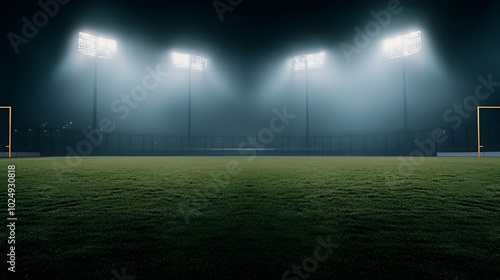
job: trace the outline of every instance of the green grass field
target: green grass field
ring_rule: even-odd
[[[8,232],[4,224],[0,236],[4,267],[1,274],[14,279],[119,279],[111,270],[121,273],[122,267],[137,280],[187,279],[497,279],[500,274],[500,158],[426,158],[419,165],[403,164],[396,158],[258,157],[251,161],[244,157],[169,158],[161,157],[144,157],[85,158],[78,166],[68,167],[64,158],[52,158],[0,160],[0,178],[4,182],[0,198],[7,218],[7,165],[16,164],[16,213],[18,218],[16,230],[16,275],[7,272],[6,257]],[[319,246],[318,237],[328,244]]]

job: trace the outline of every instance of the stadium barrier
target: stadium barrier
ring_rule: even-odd
[[[304,136],[291,136],[277,135],[270,141],[261,141],[256,137],[234,136],[192,136],[190,147],[187,136],[142,135],[119,133],[103,134],[102,141],[97,145],[93,145],[89,155],[96,156],[247,156],[255,155],[268,156],[406,156],[414,154],[430,156],[436,156],[440,153],[456,153],[473,152],[477,150],[477,125],[468,125],[453,129],[433,130],[353,135],[313,136],[309,137],[309,147]],[[85,142],[87,138],[82,131],[72,131],[39,127],[25,127],[21,129],[15,129],[13,133],[13,152],[21,153],[39,153],[41,157],[52,156],[67,156],[71,150],[80,155],[83,148],[81,144]],[[500,123],[483,123],[482,128],[483,153],[500,151]],[[442,142],[431,142],[436,133],[441,135]],[[8,152],[1,149],[0,152]]]

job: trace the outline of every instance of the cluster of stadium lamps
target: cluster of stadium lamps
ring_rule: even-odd
[[[100,58],[109,59],[113,58],[115,54],[117,49],[117,45],[116,41],[102,37],[87,33],[80,32],[78,42],[78,49],[81,53],[86,55]]]
[[[403,95],[405,131],[409,130],[408,129],[406,91],[406,69],[404,57],[420,52],[422,48],[421,37],[421,31],[417,31],[388,39],[384,43],[384,52],[387,59],[403,58]],[[116,41],[84,32],[79,32],[78,49],[81,53],[95,58],[94,85],[94,111],[93,128],[97,129],[97,58],[111,59],[115,56],[117,49],[117,45]],[[291,59],[291,67],[294,71],[305,70],[306,74],[306,145],[309,146],[308,87],[308,69],[318,68],[323,66],[325,62],[325,52],[314,53],[296,56]],[[189,102],[188,125],[188,141],[191,142],[191,70],[203,71],[207,69],[208,63],[207,58],[200,56],[175,52],[173,54],[173,64],[177,67],[189,69]]]

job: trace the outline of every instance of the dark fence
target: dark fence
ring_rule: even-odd
[[[435,156],[437,152],[472,152],[477,151],[477,125],[467,125],[455,130],[451,128],[435,130],[334,136],[311,136],[307,145],[306,137],[300,136],[267,135],[263,138],[256,137],[241,137],[195,136],[190,140],[184,136],[166,136],[144,135],[109,133],[99,136],[87,137],[83,131],[72,131],[33,127],[27,127],[13,132],[13,152],[38,152],[43,156],[65,156],[72,153],[80,155],[105,156],[182,156],[187,155],[200,156],[261,155],[294,156],[312,155],[319,156],[399,156],[418,155]],[[500,123],[486,123],[481,125],[483,152],[500,151]],[[2,142],[1,152],[7,152]],[[5,132],[1,137],[7,140]]]

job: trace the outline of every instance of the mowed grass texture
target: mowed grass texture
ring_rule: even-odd
[[[133,279],[124,277],[122,268],[136,280],[187,279],[497,279],[500,274],[500,158],[425,158],[413,163],[395,158],[260,157],[254,159],[243,157],[119,157],[107,158],[85,158],[78,166],[68,167],[64,158],[12,159],[0,160],[0,178],[4,182],[0,198],[7,218],[7,165],[16,164],[16,210],[18,219],[16,230],[16,275],[7,272],[7,228],[0,231],[3,260],[1,279],[118,279]]]

